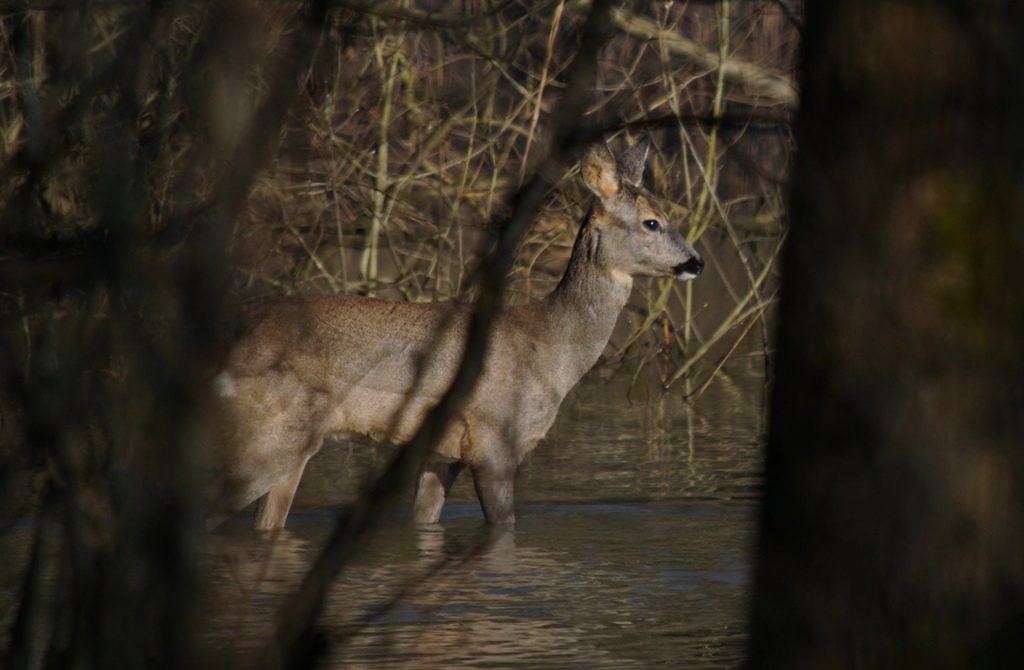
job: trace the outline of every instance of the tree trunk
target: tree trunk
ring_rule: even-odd
[[[1001,667],[1024,660],[1024,292],[1024,188],[1024,3],[1014,0],[888,2],[881,0],[808,1],[803,88],[792,196],[792,235],[784,265],[785,281],[753,607],[750,666],[756,667]]]

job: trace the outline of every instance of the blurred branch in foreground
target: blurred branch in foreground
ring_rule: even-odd
[[[409,443],[403,446],[389,466],[351,510],[342,517],[320,556],[311,568],[295,594],[281,608],[278,625],[260,667],[273,668],[312,667],[324,646],[314,631],[329,585],[352,560],[399,495],[408,489],[423,460],[437,444],[471,392],[482,369],[494,316],[502,304],[503,290],[520,239],[548,191],[560,177],[567,159],[575,156],[584,142],[592,138],[582,121],[596,81],[596,54],[604,44],[609,8],[608,1],[596,0],[584,26],[579,49],[570,67],[566,92],[545,143],[550,148],[541,165],[511,201],[511,217],[500,229],[498,239],[481,270],[480,292],[474,308],[462,363],[450,387]]]
[[[18,63],[21,95],[3,99],[3,120],[25,139],[9,145],[2,189],[4,269],[1,274],[5,440],[0,450],[5,470],[4,515],[34,496],[35,537],[6,647],[4,667],[196,667],[195,611],[205,469],[218,449],[208,423],[206,394],[232,312],[228,297],[231,263],[227,252],[232,225],[260,169],[273,152],[284,116],[299,86],[294,73],[313,52],[325,15],[314,7],[305,24],[284,38],[240,1],[216,6],[184,2],[101,6],[80,12],[58,7],[23,12],[2,21],[17,34],[5,54]]]
[[[780,100],[729,74],[728,62],[760,63],[768,73],[792,73],[798,38],[788,18],[771,3],[653,4],[630,16],[654,32],[641,38],[613,29],[597,48],[586,3],[469,2],[456,16],[414,3],[338,4],[176,0],[171,2],[7,3],[0,24],[0,524],[13,549],[0,552],[11,607],[0,615],[4,667],[194,667],[201,664],[196,596],[206,470],[217,455],[205,397],[235,323],[236,304],[292,291],[350,291],[413,300],[485,297],[479,329],[500,294],[518,303],[550,290],[569,254],[582,188],[565,165],[587,132],[610,131],[613,146],[646,128],[655,142],[646,181],[668,196],[668,214],[675,220],[689,219],[709,268],[698,292],[652,281],[638,288],[608,357],[639,368],[657,359],[662,381],[690,370],[690,358],[730,353],[772,295],[791,140]],[[502,240],[487,263],[493,278],[474,285],[475,259],[497,232]],[[698,62],[678,52],[681,38],[717,57]],[[587,77],[577,74],[580,49],[591,56]]]

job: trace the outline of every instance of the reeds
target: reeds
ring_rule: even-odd
[[[258,184],[247,216],[238,221],[237,235],[240,267],[252,280],[242,291],[247,300],[288,291],[352,291],[405,300],[472,299],[471,269],[488,243],[512,193],[533,168],[557,106],[587,3],[550,2],[525,13],[510,5],[473,4],[457,16],[436,14],[426,23],[408,6],[377,9],[350,33],[323,42],[276,166]],[[718,356],[732,344],[725,335],[764,311],[765,293],[777,279],[774,268],[783,228],[782,194],[791,143],[787,123],[796,99],[791,76],[797,32],[782,12],[768,3],[714,4],[659,6],[646,13],[614,8],[611,34],[598,59],[598,85],[585,120],[620,145],[643,132],[653,135],[655,154],[648,177],[674,217],[686,223],[714,271],[692,286],[645,281],[632,302],[632,316],[608,348],[609,359],[641,366],[657,351],[671,358],[660,380],[670,385],[707,354]],[[521,303],[548,293],[564,267],[587,196],[572,172],[557,184],[518,252],[507,299]]]
[[[5,526],[27,516],[33,520],[34,538],[16,564],[17,601],[1,616],[4,665],[190,666],[196,663],[190,593],[202,507],[203,468],[216,447],[206,390],[234,326],[237,306],[275,294],[297,291],[357,292],[404,300],[532,300],[550,291],[564,267],[587,197],[568,160],[586,138],[606,137],[619,147],[644,132],[654,139],[648,180],[672,216],[687,224],[709,268],[697,283],[641,282],[606,360],[642,372],[651,363],[665,386],[685,377],[709,356],[708,378],[758,325],[767,350],[765,322],[777,283],[776,260],[784,236],[782,194],[789,157],[795,29],[774,3],[670,3],[611,9],[599,47],[577,64],[591,2],[466,2],[456,11],[410,0],[332,8],[329,2],[102,3],[24,8],[0,16],[0,338],[0,516]],[[582,116],[565,117],[572,72],[592,71]],[[489,249],[492,279],[476,271]]]

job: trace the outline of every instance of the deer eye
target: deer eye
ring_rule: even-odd
[[[658,220],[652,219],[647,219],[649,220],[644,220],[642,225],[649,231],[656,232],[661,229],[661,225]]]

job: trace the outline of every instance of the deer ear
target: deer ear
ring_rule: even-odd
[[[603,200],[616,196],[621,186],[618,166],[614,157],[603,141],[599,140],[590,144],[585,151],[581,163],[581,170],[584,181],[589,189]]]
[[[634,187],[641,185],[646,159],[650,144],[649,137],[645,135],[637,142],[623,153],[618,162],[619,171],[623,180]]]

